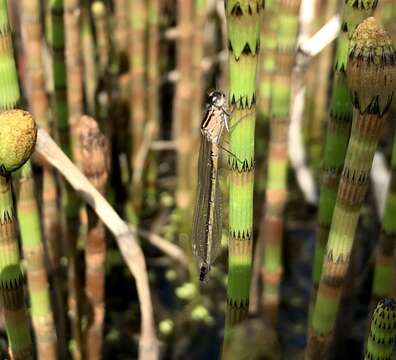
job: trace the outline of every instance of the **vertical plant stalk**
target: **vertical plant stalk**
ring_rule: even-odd
[[[83,111],[83,77],[81,51],[81,8],[79,0],[64,0],[63,4],[64,8],[65,47],[67,78],[67,95],[71,144],[72,153],[75,160],[78,164],[79,145],[75,134],[75,130],[77,123],[81,116]],[[71,324],[72,334],[71,352],[74,360],[83,358],[82,350],[81,317],[81,306],[80,287],[78,275],[77,246],[79,223],[79,208],[75,196],[69,198],[70,202],[67,211],[67,242],[68,264],[68,313]]]
[[[110,62],[110,45],[109,32],[107,20],[107,10],[105,5],[103,1],[94,1],[91,6],[91,10],[94,18],[94,22],[96,33],[96,39],[98,55],[99,69],[99,77],[104,78]]]
[[[229,57],[229,79],[230,83],[229,100],[230,108],[234,109],[231,118],[230,151],[233,155],[229,157],[230,172],[229,177],[230,184],[229,197],[229,266],[227,296],[225,341],[223,347],[223,354],[227,346],[227,338],[233,326],[245,319],[248,313],[253,241],[253,193],[254,171],[254,138],[256,111],[256,75],[258,63],[261,15],[264,10],[264,1],[255,0],[235,1],[237,0],[225,1],[228,35]]]
[[[371,309],[373,310],[380,299],[390,296],[394,278],[394,256],[396,232],[396,224],[394,220],[396,205],[396,138],[395,136],[392,150],[391,167],[391,175],[390,184],[386,198],[385,205],[384,214],[375,263],[372,292],[371,305]]]
[[[13,56],[13,52],[11,30],[8,18],[7,9],[7,0],[0,0],[0,71],[1,77],[0,79],[1,83],[0,92],[0,109],[5,110],[14,108],[18,102],[20,97],[15,60]]]
[[[194,32],[192,42],[193,77],[194,91],[192,110],[192,129],[191,133],[193,148],[199,148],[200,138],[200,129],[202,118],[203,101],[205,86],[201,64],[204,57],[205,45],[205,35],[204,33],[206,21],[206,16],[207,0],[194,0]],[[193,161],[191,161],[191,173],[197,173],[196,165],[198,162],[198,154],[192,152]],[[197,188],[197,179],[192,178],[191,188]]]
[[[86,4],[83,9],[82,20],[81,47],[82,45],[82,59],[84,66],[83,79],[84,77],[84,92],[86,100],[88,113],[92,116],[96,114],[96,93],[98,85],[97,66],[95,50],[95,41],[91,24],[90,15],[90,10],[89,5]]]
[[[266,193],[266,206],[264,222],[264,253],[262,273],[263,287],[262,303],[264,308],[265,315],[273,324],[277,323],[279,300],[279,290],[283,268],[281,260],[281,253],[283,237],[283,215],[287,194],[287,143],[288,135],[291,88],[291,74],[295,62],[297,33],[298,31],[300,0],[287,1],[279,0],[279,13],[277,22],[277,39],[275,60],[276,66],[273,77],[271,105],[270,141],[269,145]]]
[[[160,129],[160,96],[159,91],[160,79],[159,75],[160,55],[159,29],[160,7],[160,0],[148,0],[148,18],[147,16],[148,23],[147,58],[147,122],[152,124],[153,131],[149,140],[150,144],[154,140],[158,138]],[[155,153],[151,152],[148,154],[147,173],[147,196],[148,202],[152,204],[155,202],[156,194],[157,164]]]
[[[396,304],[393,299],[387,298],[379,302],[374,312],[371,324],[370,332],[367,341],[364,360],[379,359],[391,359],[396,335]]]
[[[86,351],[87,359],[93,360],[102,358],[103,329],[105,312],[104,296],[105,290],[105,278],[104,265],[106,254],[106,243],[105,230],[103,224],[92,210],[88,210],[88,232],[85,247],[85,260],[86,264],[85,273],[85,291],[87,298],[90,316],[86,335]],[[108,176],[109,155],[108,150],[109,146],[106,138],[100,131],[98,126],[95,120],[87,116],[83,116],[79,122],[78,131],[78,135],[81,146],[81,165],[83,172],[100,193],[104,194]]]
[[[309,147],[308,156],[312,167],[316,176],[319,174],[320,166],[322,161],[323,149],[323,138],[322,134],[323,130],[323,125],[327,117],[327,107],[330,77],[332,62],[333,46],[328,46],[318,55],[318,59],[313,69],[314,75],[312,93],[313,93],[312,116],[311,125],[309,131]],[[322,20],[320,24],[325,24],[337,11],[337,7],[338,5],[336,0],[319,1],[317,15]]]
[[[337,191],[343,166],[350,133],[352,118],[352,106],[351,97],[348,90],[346,82],[346,71],[348,59],[348,50],[349,40],[358,24],[372,14],[377,4],[376,0],[369,1],[360,6],[358,2],[354,0],[346,0],[343,11],[341,31],[337,41],[337,48],[334,63],[334,75],[325,143],[320,183],[320,191],[317,239],[315,246],[313,265],[313,287],[310,304],[310,316],[315,302],[318,285],[321,277],[322,266],[332,218],[337,196]]]
[[[36,125],[29,113],[19,110],[11,110],[0,113],[0,137],[2,141],[0,145],[0,301],[3,309],[4,321],[7,334],[11,359],[32,359],[33,353],[29,320],[24,299],[24,278],[21,265],[17,236],[16,220],[11,187],[11,173],[26,163],[34,149],[37,131]],[[0,8],[0,15],[2,9],[7,10],[5,6]]]
[[[132,132],[131,141],[132,139],[131,156],[130,155],[132,172],[139,171],[143,171],[143,165],[138,163],[137,159],[139,159],[138,155],[143,143],[144,132],[147,116],[146,109],[147,103],[146,84],[146,77],[147,73],[146,64],[146,41],[147,19],[147,8],[146,1],[140,0],[130,1],[130,47],[129,51],[130,63],[130,101],[131,105],[130,120],[130,128]],[[143,203],[143,193],[144,191],[142,181],[135,183],[132,180],[130,191],[130,200],[132,205],[131,209],[138,215],[142,209]]]
[[[367,190],[370,171],[375,150],[385,122],[386,115],[395,91],[393,84],[396,79],[396,55],[388,36],[379,26],[374,18],[370,17],[361,23],[353,34],[351,39],[347,69],[347,78],[352,98],[353,108],[353,120],[351,134],[347,149],[344,167],[342,172],[327,245],[318,292],[312,317],[312,322],[306,354],[306,359],[317,359],[325,355],[329,347],[341,297],[342,287],[345,281],[360,210]]]
[[[19,175],[18,204],[17,202],[18,221],[20,229],[24,256],[26,263],[28,285],[31,307],[31,313],[37,346],[37,353],[38,359],[57,359],[56,336],[55,328],[50,299],[48,279],[44,262],[44,250],[40,225],[40,216],[36,200],[34,197],[34,185],[32,169],[29,161],[21,170]]]
[[[33,351],[30,334],[29,321],[26,307],[24,301],[24,297],[23,284],[24,280],[20,262],[17,239],[15,214],[12,201],[11,182],[10,175],[5,176],[0,176],[0,235],[0,298],[3,309],[5,326],[8,340],[11,359],[25,359],[33,357]]]
[[[124,72],[124,67],[128,67],[128,58],[129,36],[129,21],[128,17],[129,13],[129,0],[114,0],[115,16],[115,38],[116,52],[119,58],[119,62],[120,72]]]
[[[267,148],[268,137],[266,133],[268,123],[270,116],[272,89],[272,83],[275,67],[276,43],[276,30],[277,20],[276,9],[277,1],[266,1],[265,9],[261,23],[260,42],[260,48],[258,94],[258,127],[256,131],[256,149],[264,150],[257,152],[256,157],[259,163],[256,175],[255,189],[260,193],[264,190],[266,182],[266,172],[267,160],[263,161]],[[258,236],[254,251],[254,262],[250,293],[250,313],[257,313],[261,305],[262,289],[260,285],[261,272],[262,268],[265,227],[265,210],[266,204],[263,202],[260,220]]]
[[[52,100],[52,111],[54,118],[54,126],[53,130],[59,144],[63,151],[71,158],[71,143],[69,125],[69,118],[67,99],[67,87],[64,40],[63,0],[50,0],[49,4],[50,10],[50,21],[48,25],[48,32],[47,36],[50,46],[52,54],[52,68],[54,88]],[[49,254],[49,265],[53,280],[54,295],[53,304],[55,319],[56,329],[57,327],[59,353],[62,358],[67,357],[66,317],[62,285],[63,283],[63,269],[61,264],[62,246],[65,242],[67,231],[67,225],[74,223],[74,219],[78,216],[78,210],[77,203],[73,199],[73,191],[63,179],[60,179],[61,208],[62,224],[63,222],[62,243],[59,242],[59,237],[55,238],[52,236],[46,240]]]
[[[178,0],[177,3],[178,26],[179,34],[176,53],[176,62],[180,76],[176,86],[173,112],[174,116],[173,121],[173,130],[174,136],[177,142],[177,178],[176,203],[181,212],[187,216],[191,216],[192,212],[192,206],[193,194],[191,176],[191,169],[192,143],[191,139],[192,127],[192,106],[194,93],[193,82],[192,84],[193,64],[192,54],[193,46],[193,30],[192,26],[193,18],[193,0]]]
[[[261,24],[260,43],[261,48],[260,61],[259,95],[258,110],[259,115],[265,123],[270,117],[272,86],[273,73],[276,67],[276,36],[277,16],[276,11],[277,0],[266,1],[266,4],[263,19]]]
[[[55,359],[57,355],[56,346],[56,334],[50,301],[49,286],[44,260],[44,255],[39,212],[34,193],[34,183],[31,165],[29,161],[22,169],[19,179],[18,218],[26,263],[30,297],[31,301],[33,325],[36,337],[39,359]],[[36,0],[22,0],[23,9],[22,22],[26,37],[25,48],[27,63],[27,72],[29,80],[30,90],[29,106],[34,117],[39,125],[46,129],[49,129],[48,116],[48,101],[45,86],[44,69],[42,55],[42,40],[40,2]],[[43,201],[44,227],[45,235],[48,240],[52,237],[59,238],[59,233],[52,233],[59,229],[59,219],[57,211],[56,192],[56,185],[53,170],[47,166],[43,168]]]

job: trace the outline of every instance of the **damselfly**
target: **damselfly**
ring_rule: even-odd
[[[203,120],[201,126],[201,133],[202,137],[200,147],[198,169],[198,185],[196,202],[193,221],[192,234],[192,247],[194,255],[200,260],[200,280],[205,281],[211,265],[217,256],[220,249],[222,229],[221,208],[221,194],[219,186],[218,173],[218,166],[220,143],[224,129],[230,130],[228,124],[230,116],[228,109],[226,96],[221,91],[216,90],[209,92],[209,103]]]

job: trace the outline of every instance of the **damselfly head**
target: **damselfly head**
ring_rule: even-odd
[[[208,93],[209,98],[209,103],[219,108],[222,108],[227,106],[227,100],[226,96],[222,91],[218,90],[213,90]]]

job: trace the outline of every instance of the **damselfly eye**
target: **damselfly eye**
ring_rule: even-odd
[[[210,103],[219,107],[226,103],[226,98],[225,94],[218,90],[213,90],[208,93]]]

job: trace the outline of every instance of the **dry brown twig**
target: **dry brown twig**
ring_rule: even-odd
[[[66,179],[75,190],[92,208],[111,232],[114,236],[121,253],[128,267],[135,278],[141,312],[141,334],[139,346],[139,359],[142,360],[158,359],[158,343],[156,337],[152,305],[148,279],[145,260],[141,249],[135,239],[134,234],[130,226],[124,222],[105,199],[62,151],[44,129],[38,129],[36,148],[36,153],[57,169]]]

